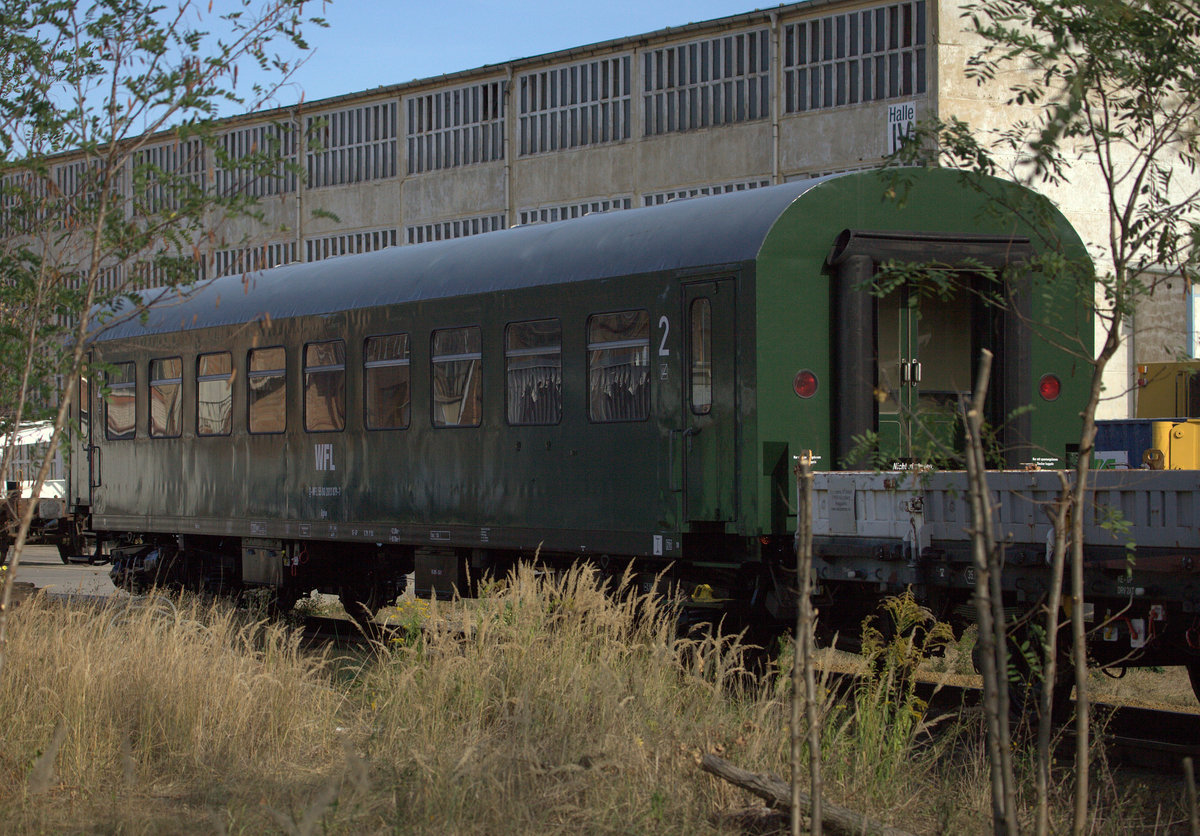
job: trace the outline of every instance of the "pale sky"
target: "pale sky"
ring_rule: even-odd
[[[291,105],[302,97],[309,101],[410,81],[687,24],[774,6],[757,6],[753,0],[605,0],[598,2],[548,2],[544,0],[456,0],[452,2],[388,2],[384,0],[338,0],[325,6],[312,2],[307,11],[327,18],[329,29],[311,27],[306,31],[312,55],[295,75],[292,84],[280,91],[274,104]]]

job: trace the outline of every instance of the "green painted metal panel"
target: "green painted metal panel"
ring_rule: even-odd
[[[682,377],[685,390],[683,429],[680,442],[685,466],[684,503],[685,517],[688,522],[733,522],[737,518],[739,458],[736,437],[738,420],[736,350],[736,316],[737,304],[734,279],[713,280],[684,284],[680,323],[684,328],[687,347]]]
[[[789,513],[792,455],[811,448],[823,469],[833,467],[831,418],[834,278],[825,261],[836,238],[846,228],[936,233],[1023,232],[949,171],[915,171],[904,206],[884,197],[887,181],[879,174],[857,174],[565,224],[488,235],[475,242],[345,260],[356,294],[344,304],[331,293],[298,303],[298,314],[266,317],[249,296],[236,316],[223,306],[206,327],[170,327],[165,312],[147,333],[129,324],[121,337],[96,342],[97,361],[136,360],[141,394],[136,439],[111,443],[96,433],[102,483],[92,498],[99,524],[117,529],[447,545],[572,553],[680,557],[685,534],[786,534],[795,523]],[[588,417],[590,315],[644,310],[650,326],[644,361],[649,391],[649,413],[635,421],[595,422]],[[511,426],[506,421],[505,327],[549,317],[561,320],[563,416],[554,424]],[[434,427],[430,419],[432,331],[479,326],[482,363],[480,427]],[[401,333],[409,336],[410,426],[371,431],[362,427],[364,339]],[[1087,363],[1067,359],[1043,339],[1030,349],[1037,441],[1058,452],[1067,443],[1086,380]],[[310,341],[345,341],[347,424],[342,432],[305,432],[303,346]],[[287,346],[287,429],[276,435],[247,435],[246,352],[269,344]],[[196,357],[211,351],[231,351],[234,369],[231,436],[196,437]],[[183,358],[184,433],[178,440],[147,437],[146,371],[150,360],[167,355]],[[1038,321],[1054,321],[1091,350],[1091,311],[1066,289],[1034,286],[1030,308]],[[708,348],[696,365],[689,316],[700,298],[709,301]],[[1034,400],[1039,369],[1063,374],[1063,396],[1054,405]],[[282,314],[292,302],[285,283],[263,278],[265,308]],[[289,267],[301,292],[339,265]],[[811,399],[797,398],[792,385],[799,370],[812,370],[820,383]],[[450,265],[452,277],[390,276],[391,268],[433,270]],[[693,409],[698,386],[707,389],[708,411]],[[1073,231],[1058,217],[1054,229],[1077,247]],[[539,264],[535,245],[550,247],[555,259]]]
[[[874,172],[825,179],[798,197],[783,214],[766,237],[757,262],[756,337],[752,356],[745,357],[757,370],[755,426],[760,440],[745,453],[757,459],[757,525],[761,530],[781,532],[779,515],[771,516],[771,496],[780,489],[778,459],[811,449],[819,469],[838,469],[833,452],[831,349],[841,336],[831,332],[835,275],[825,262],[838,235],[847,229],[946,234],[979,233],[1029,237],[1036,252],[1060,240],[1065,251],[1078,257],[1085,253],[1081,241],[1062,215],[1052,211],[1049,229],[1034,229],[1003,209],[993,194],[1017,203],[1029,194],[1016,185],[988,179],[976,189],[960,173],[944,170],[904,170],[903,201],[894,196],[893,174]],[[1034,329],[1030,349],[1030,382],[1021,403],[1032,411],[1033,443],[1045,456],[1062,458],[1065,446],[1078,436],[1078,413],[1086,393],[1093,338],[1091,285],[1068,282],[1053,284],[1035,275],[1028,293]],[[1036,396],[1037,382],[1043,372],[1060,374],[1063,384],[1062,396],[1051,404]],[[803,368],[814,371],[820,383],[815,396],[801,400],[792,389],[794,375]],[[1068,355],[1045,336],[1050,332],[1079,346],[1080,357]],[[783,532],[794,526],[794,516],[787,516]]]

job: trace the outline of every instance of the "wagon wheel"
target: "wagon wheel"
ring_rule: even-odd
[[[1040,715],[1041,698],[1045,684],[1040,666],[1034,667],[1022,652],[1014,637],[1009,637],[1009,715],[1015,721],[1029,720],[1032,724]],[[1060,646],[1053,687],[1051,716],[1054,723],[1063,723],[1069,719],[1072,708],[1070,696],[1074,687],[1073,667],[1067,653]],[[977,642],[971,652],[973,666],[977,673],[981,671],[979,655],[980,650]]]
[[[275,596],[271,605],[275,615],[279,617],[285,617],[293,610],[301,595],[300,590],[294,585],[283,584],[275,588]]]
[[[1040,716],[1041,700],[1045,685],[1041,672],[1029,672],[1018,662],[1016,666],[1017,679],[1010,681],[1009,693],[1010,705],[1010,714],[1017,720],[1028,719],[1032,722]],[[1051,717],[1053,722],[1057,724],[1065,723],[1070,717],[1073,707],[1070,698],[1074,685],[1073,668],[1060,659],[1053,687]]]
[[[73,518],[69,524],[69,533],[56,544],[61,560],[64,564],[70,563],[70,557],[84,554],[85,544],[81,521]]]
[[[374,631],[376,625],[375,614],[383,604],[382,595],[377,585],[373,584],[343,586],[339,593],[339,599],[348,616],[366,632]]]
[[[112,561],[112,556],[104,552],[103,542],[97,538],[87,537],[85,534],[84,549],[84,553],[88,554],[88,565],[104,565]],[[90,553],[86,548],[89,542],[92,544]]]
[[[1200,660],[1187,663],[1186,667],[1194,695],[1200,700]]]

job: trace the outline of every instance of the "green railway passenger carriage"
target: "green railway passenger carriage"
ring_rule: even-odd
[[[271,587],[285,603],[315,587],[372,608],[399,591],[412,572],[419,593],[443,592],[535,553],[553,564],[587,558],[617,573],[634,560],[636,571],[712,588],[713,597],[778,616],[795,523],[789,498],[793,455],[811,449],[820,468],[834,468],[852,456],[856,437],[875,430],[889,458],[912,459],[916,424],[968,389],[980,347],[996,351],[999,373],[989,407],[994,418],[1020,412],[999,431],[1011,465],[1063,452],[1086,391],[1086,366],[1041,340],[1031,323],[1049,321],[1091,347],[1090,295],[1025,278],[1013,313],[990,307],[978,291],[978,266],[1019,262],[1038,248],[1038,236],[945,170],[913,170],[904,206],[883,197],[887,180],[879,173],[851,174],[305,264],[215,280],[184,299],[172,293],[152,306],[148,319],[131,318],[107,330],[90,348],[106,386],[81,383],[85,435],[77,440],[68,495],[112,549],[115,578],[129,586],[168,581],[196,588]],[[950,268],[960,292],[934,299],[900,288],[877,299],[862,286],[887,261],[936,261]],[[1065,219],[1055,216],[1057,236],[1080,246]]]

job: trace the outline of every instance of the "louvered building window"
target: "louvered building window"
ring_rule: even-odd
[[[520,224],[552,222],[581,217],[585,215],[632,208],[632,197],[618,197],[616,198],[603,198],[568,204],[527,208],[519,210]]]
[[[134,212],[140,215],[177,211],[190,201],[198,201],[205,191],[206,156],[204,144],[198,139],[183,141],[173,141],[134,152],[132,169]]]
[[[504,98],[505,82],[493,81],[406,98],[407,136],[407,171],[412,174],[498,160],[504,157]]]
[[[305,240],[306,252],[306,261],[316,261],[343,255],[370,252],[392,246],[396,246],[398,242],[398,229],[392,228],[356,232],[310,238]]]
[[[291,241],[269,243],[256,246],[218,251],[214,255],[214,277],[251,272],[267,269],[296,261],[296,243]]]
[[[865,10],[829,16],[785,26],[783,63],[785,111],[795,113],[926,93],[926,0],[910,0]]]
[[[296,191],[296,172],[287,163],[295,161],[296,148],[294,127],[289,123],[277,123],[252,126],[229,132],[220,137],[215,155],[215,187],[220,195],[245,194],[257,197],[263,197]]]
[[[526,155],[618,141],[630,138],[631,106],[631,56],[621,56],[526,74],[519,78],[520,136],[520,155]]]
[[[306,137],[310,145],[307,155],[307,185],[311,188],[369,181],[395,177],[397,173],[397,105],[393,100],[335,111],[305,118]]]
[[[657,135],[761,119],[769,117],[770,87],[770,48],[769,29],[760,29],[645,52],[643,72],[644,106],[644,131],[646,135]]]
[[[413,244],[453,239],[489,232],[505,228],[506,222],[504,214],[497,214],[415,225],[406,227],[406,243]]]
[[[695,197],[713,195],[766,187],[770,185],[769,179],[759,179],[739,181],[710,185],[683,188],[643,195],[643,206],[649,206],[660,205],[667,202]]]

